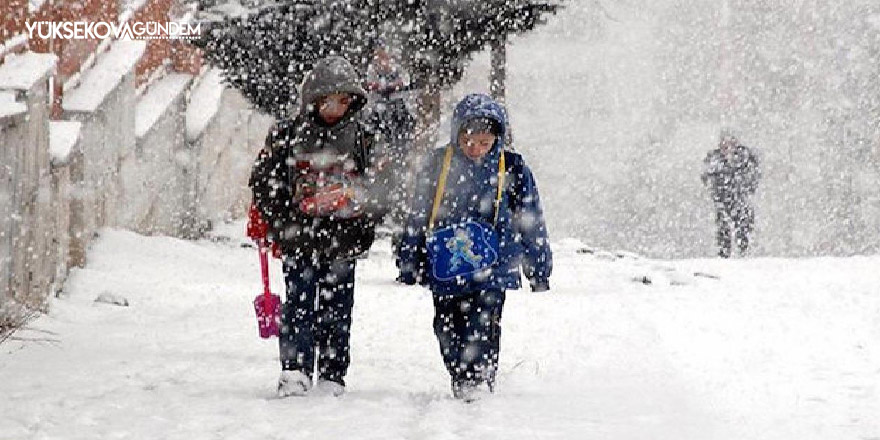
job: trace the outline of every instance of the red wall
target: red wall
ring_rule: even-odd
[[[0,0],[0,42],[26,31],[25,21],[98,21],[117,22],[119,17],[118,0],[55,0],[54,6],[47,0],[39,10],[29,16],[28,11],[28,0]],[[173,70],[197,75],[202,66],[202,58],[199,50],[184,40],[148,40],[146,51],[136,66],[136,84],[141,85],[167,61]],[[97,40],[46,40],[35,38],[28,41],[28,48],[33,51],[43,53],[54,52],[59,58],[56,80],[58,95],[53,115],[60,116],[60,105],[63,93],[59,85],[79,71],[82,65],[101,43]],[[173,0],[149,0],[129,19],[130,23],[154,21],[159,22],[167,22],[172,11]]]

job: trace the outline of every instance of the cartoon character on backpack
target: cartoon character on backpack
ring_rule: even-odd
[[[463,228],[456,228],[454,234],[455,235],[446,242],[446,247],[452,255],[450,262],[450,270],[457,271],[461,266],[461,262],[466,262],[475,268],[480,267],[480,263],[483,259],[483,256],[474,254],[474,242],[467,230]]]

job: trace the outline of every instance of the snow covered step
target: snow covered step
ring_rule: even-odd
[[[221,69],[211,69],[203,76],[194,88],[190,97],[190,101],[187,107],[186,116],[186,134],[188,142],[197,140],[214,117],[219,109],[222,96],[224,89],[222,73]]]
[[[110,50],[100,56],[94,66],[85,72],[78,87],[68,92],[62,105],[65,111],[88,112],[94,112],[123,79],[127,74],[131,73],[135,65],[142,55],[146,46],[146,41],[119,41],[111,46]]]
[[[53,165],[62,165],[68,163],[70,154],[80,138],[81,123],[72,121],[50,121],[50,157]]]
[[[137,105],[136,116],[136,126],[135,131],[137,139],[143,137],[156,123],[177,98],[181,96],[189,85],[192,80],[192,75],[186,74],[170,74],[154,82],[139,100]]]
[[[0,90],[7,90],[26,91],[31,89],[40,81],[48,77],[53,71],[55,67],[57,58],[54,54],[48,54],[28,52],[20,55],[12,55],[8,56],[0,67]]]
[[[25,103],[19,102],[16,99],[15,92],[0,92],[0,118],[8,117],[26,113],[27,107]]]

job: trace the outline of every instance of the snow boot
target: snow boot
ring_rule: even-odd
[[[345,387],[343,384],[336,381],[323,379],[319,379],[314,389],[313,393],[317,393],[323,395],[338,397],[342,396],[345,392]]]
[[[453,383],[452,390],[454,399],[461,400],[466,403],[472,403],[480,400],[487,396],[491,392],[482,384],[468,381],[466,382],[461,382]]]
[[[301,371],[297,370],[283,370],[279,379],[277,391],[278,397],[282,398],[292,396],[305,396],[309,391],[311,387],[311,379]]]

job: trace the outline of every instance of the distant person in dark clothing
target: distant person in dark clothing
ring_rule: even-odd
[[[393,153],[403,155],[408,152],[415,121],[407,106],[405,94],[411,87],[409,75],[385,47],[381,46],[375,50],[373,58],[367,70],[366,90],[370,93],[375,128],[385,136]]]
[[[367,118],[376,133],[381,134],[382,147],[391,163],[394,179],[390,184],[388,197],[392,208],[388,218],[392,231],[392,240],[395,250],[402,233],[407,198],[409,193],[410,169],[414,158],[412,154],[415,126],[415,120],[407,106],[406,95],[412,87],[409,76],[390,52],[384,41],[380,41],[367,71],[365,88],[370,94],[371,107],[369,108],[370,114]]]
[[[756,191],[761,177],[758,157],[752,150],[742,145],[733,131],[725,128],[721,132],[719,147],[709,152],[704,161],[704,169],[701,179],[710,191],[716,212],[716,222],[718,227],[717,240],[720,248],[719,257],[728,258],[732,256],[734,240],[742,256],[747,252],[749,245],[749,236],[753,229],[754,221],[754,211],[750,198]]]

